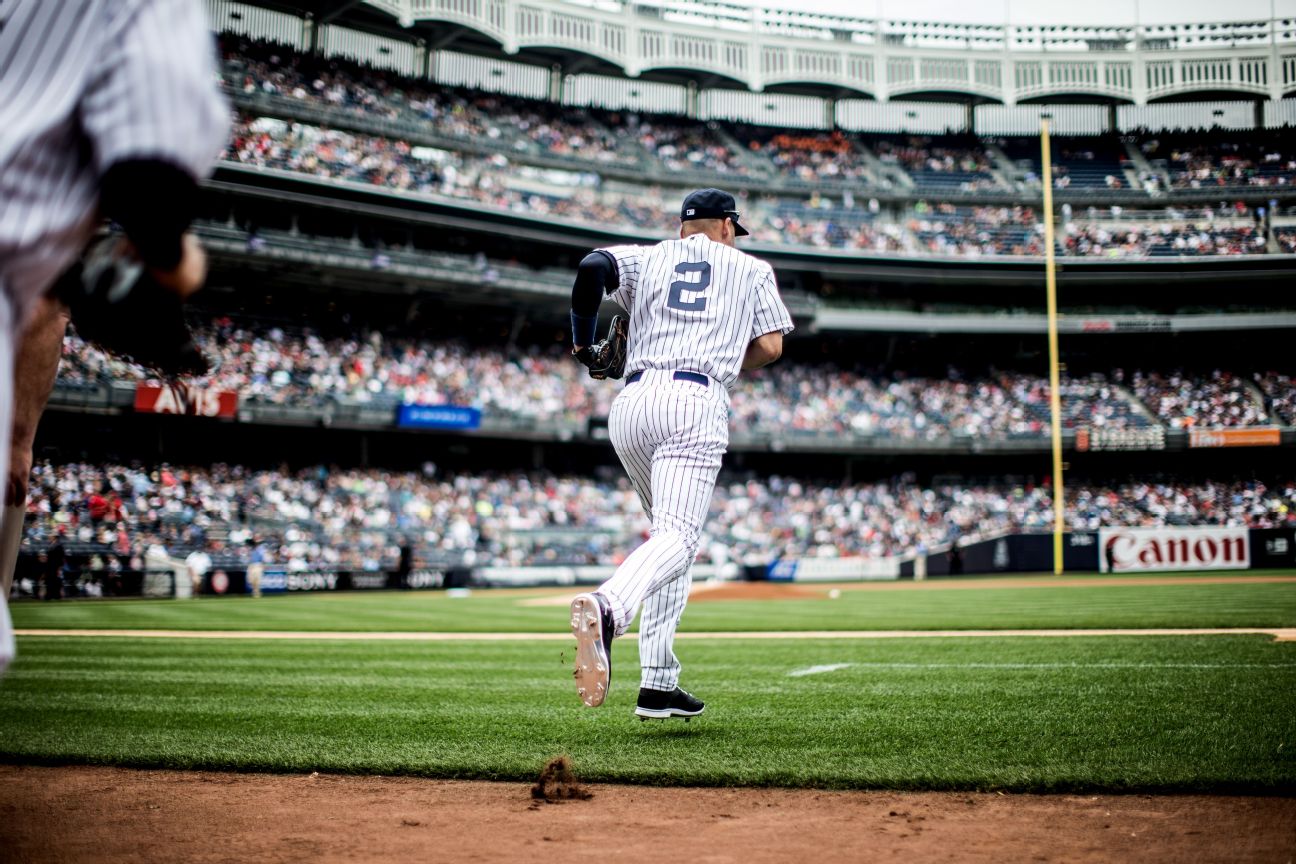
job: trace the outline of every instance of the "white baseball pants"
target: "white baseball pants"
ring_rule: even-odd
[[[13,415],[14,377],[13,360],[21,330],[15,323],[13,309],[8,293],[4,289],[4,285],[0,283],[0,482],[7,482]],[[7,593],[0,600],[0,675],[5,670],[15,655],[15,642],[13,628],[7,606]]]
[[[608,428],[615,449],[651,521],[651,538],[635,550],[599,590],[612,604],[617,636],[626,632],[642,604],[640,630],[641,687],[669,691],[677,687],[680,668],[672,643],[690,591],[692,566],[728,440],[729,395],[719,382],[701,383],[674,379],[670,371],[646,370],[638,381],[627,384],[612,404]]]

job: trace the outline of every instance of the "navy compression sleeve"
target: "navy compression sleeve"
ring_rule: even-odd
[[[103,174],[99,206],[104,216],[121,225],[139,257],[146,265],[164,271],[172,270],[179,264],[182,255],[181,237],[188,228],[196,212],[198,188],[193,176],[186,170],[170,162],[153,159],[132,159],[115,163]]]
[[[615,258],[600,250],[589,253],[580,263],[572,289],[571,316],[573,346],[589,346],[595,341],[599,308],[604,296],[617,288],[619,283],[619,276]]]

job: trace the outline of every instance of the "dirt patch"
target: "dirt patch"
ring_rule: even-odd
[[[744,862],[899,860],[1141,862],[1289,860],[1296,849],[1296,798],[1235,796],[1043,796],[966,793],[827,792],[808,790],[683,789],[597,785],[595,798],[578,806],[534,807],[526,784],[324,775],[271,775],[132,770],[96,767],[0,767],[0,808],[5,820],[0,861],[276,862],[576,860],[578,854],[595,860]]]
[[[570,759],[564,755],[553,759],[543,768],[539,777],[531,792],[532,798],[550,803],[554,803],[566,800],[588,800],[593,794],[578,781],[572,769]]]

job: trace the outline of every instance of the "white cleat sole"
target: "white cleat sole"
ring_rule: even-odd
[[[584,704],[590,707],[598,707],[604,702],[610,683],[610,660],[603,644],[602,616],[597,599],[592,594],[587,593],[576,596],[571,604],[571,630],[577,642],[574,673],[577,691]]]
[[[668,719],[672,717],[678,717],[683,718],[687,721],[689,718],[698,716],[702,714],[704,709],[692,712],[686,711],[679,709],[649,709],[636,707],[635,714],[644,720],[653,719]]]

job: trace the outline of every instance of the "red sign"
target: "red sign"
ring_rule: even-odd
[[[1186,528],[1163,527],[1159,528],[1104,528],[1099,531],[1100,554],[1100,571],[1105,572],[1223,569],[1246,569],[1249,565],[1249,531],[1245,528],[1192,527]]]
[[[1191,428],[1189,444],[1192,448],[1234,447],[1255,446],[1275,446],[1281,444],[1281,433],[1279,427],[1236,427],[1232,428]]]
[[[238,397],[236,392],[186,386],[179,384],[158,385],[154,384],[139,384],[136,391],[135,410],[143,413],[180,414],[210,417],[232,417],[236,415],[238,406]]]

